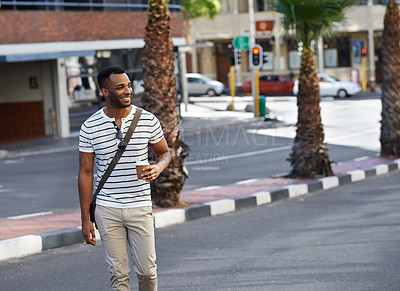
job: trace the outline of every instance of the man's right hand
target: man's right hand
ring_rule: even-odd
[[[82,234],[84,239],[87,244],[90,244],[94,246],[96,245],[95,230],[93,223],[89,220],[82,222]]]

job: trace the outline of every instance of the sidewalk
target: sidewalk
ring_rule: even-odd
[[[249,207],[253,207],[274,202],[282,199],[286,199],[351,183],[400,169],[400,160],[388,158],[369,157],[341,163],[333,166],[336,176],[319,179],[304,180],[292,179],[281,177],[243,181],[235,184],[181,193],[181,201],[192,206],[176,209],[165,209],[154,207],[154,219],[156,229],[208,216],[220,215]],[[33,216],[25,216],[0,221],[0,260],[29,255],[50,249],[83,242],[80,229],[80,211],[76,209],[57,213],[46,213]],[[182,111],[182,133],[186,134],[219,128],[238,126],[255,122],[264,122],[259,118],[254,118],[252,113],[238,112],[220,112],[189,104],[188,112]],[[56,150],[77,150],[77,136],[64,139],[51,138],[33,142],[13,145],[7,148],[1,147],[6,153],[7,157],[36,154]]]

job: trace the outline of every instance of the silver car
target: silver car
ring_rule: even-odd
[[[225,85],[219,81],[213,80],[207,76],[201,74],[193,73],[187,73],[186,76],[188,88],[188,95],[202,95],[215,96],[220,95],[226,93],[227,89]]]
[[[360,85],[356,83],[347,81],[342,81],[335,78],[327,74],[318,74],[320,91],[320,96],[333,96],[339,98],[344,98],[358,93],[362,90]],[[293,90],[294,95],[297,95],[298,91],[298,80],[296,80]]]

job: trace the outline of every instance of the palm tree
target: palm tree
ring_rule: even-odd
[[[382,91],[381,134],[380,138],[381,146],[381,156],[400,156],[400,29],[399,25],[400,21],[399,9],[397,0],[388,0],[384,22],[382,56]]]
[[[174,56],[170,21],[171,17],[168,5],[169,0],[150,0],[149,3],[147,25],[146,24],[144,55],[142,59],[143,64],[144,84],[144,93],[140,103],[142,107],[156,115],[160,121],[170,150],[172,159],[168,168],[160,175],[158,179],[151,183],[153,202],[157,205],[164,207],[174,206],[179,204],[180,193],[187,175],[184,165],[184,159],[187,155],[189,151],[189,147],[182,141],[179,128],[179,116],[177,110],[178,103],[177,102],[176,86],[174,73],[175,69],[175,54]],[[150,159],[156,159],[150,153]]]
[[[153,202],[157,205],[163,207],[175,206],[179,204],[180,193],[188,174],[183,162],[191,149],[182,141],[179,128],[180,121],[177,109],[177,103],[176,86],[174,73],[175,69],[175,56],[174,56],[170,22],[171,17],[168,5],[169,0],[149,0],[148,14],[145,37],[144,57],[142,57],[144,78],[144,93],[141,100],[141,106],[156,115],[162,124],[164,134],[168,144],[172,157],[170,165],[155,181],[151,182],[152,194]],[[186,18],[194,18],[208,15],[211,19],[219,10],[220,6],[218,0],[185,0],[182,4],[182,9]],[[155,160],[154,156],[150,153],[150,159]]]
[[[312,40],[316,40],[321,37],[331,34],[334,23],[343,20],[344,16],[344,10],[354,2],[353,0],[273,0],[272,5],[273,9],[283,15],[282,19],[282,23],[287,33],[293,30],[298,41],[303,43],[303,47],[299,79],[299,89],[297,97],[298,114],[297,129],[293,147],[289,158],[292,168],[290,176],[297,178],[310,178],[316,176],[329,176],[334,174],[332,170],[327,148],[324,142],[324,134],[320,111],[320,103],[319,84],[311,44]]]

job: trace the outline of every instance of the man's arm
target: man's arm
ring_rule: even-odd
[[[143,178],[145,181],[149,182],[154,180],[160,175],[163,170],[167,168],[171,160],[171,157],[166,140],[163,138],[162,140],[157,143],[153,144],[150,144],[151,147],[155,154],[158,156],[157,163],[149,166],[144,169]]]
[[[95,232],[93,224],[90,220],[89,215],[89,209],[91,201],[91,197],[93,189],[93,180],[94,158],[94,153],[79,152],[79,164],[78,181],[79,197],[81,210],[82,230],[82,234],[85,240],[88,244],[96,245]]]

